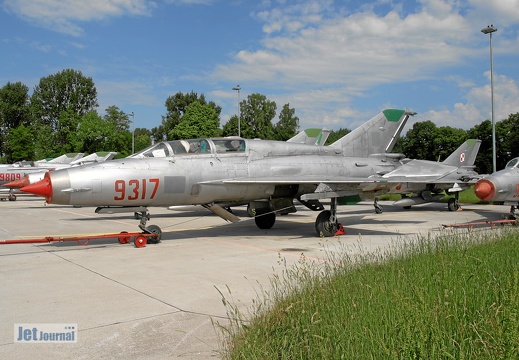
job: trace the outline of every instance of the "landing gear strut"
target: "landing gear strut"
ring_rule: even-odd
[[[457,211],[461,208],[459,204],[459,192],[456,192],[454,198],[450,198],[448,201],[448,210],[451,211]]]
[[[144,232],[150,234],[155,234],[157,237],[152,237],[144,238],[144,240],[151,244],[156,244],[160,242],[162,234],[160,227],[156,225],[152,225],[146,226],[147,221],[151,218],[148,211],[142,211],[140,212],[135,212],[134,215],[136,219],[140,219],[139,228]],[[142,238],[141,241],[142,243]]]
[[[375,209],[375,213],[378,214],[384,213],[383,212],[383,207],[378,203],[379,199],[377,195],[374,200],[374,204],[373,204]]]
[[[330,210],[325,210],[320,213],[317,217],[315,223],[315,227],[317,234],[321,237],[329,237],[334,236],[338,229],[339,229],[340,225],[337,221],[336,215],[337,205],[337,198],[332,198],[331,203]]]
[[[512,220],[516,220],[517,218],[516,209],[517,211],[518,206],[514,205],[511,205],[509,214],[506,217],[507,219]]]

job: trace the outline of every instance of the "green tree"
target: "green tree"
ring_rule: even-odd
[[[141,151],[152,144],[152,135],[151,131],[145,128],[136,128],[135,131],[134,135],[135,147],[135,152]]]
[[[497,170],[503,169],[508,161],[515,157],[519,156],[519,130],[519,112],[514,114],[510,114],[508,118],[496,123],[496,164]]]
[[[97,92],[92,78],[86,77],[78,70],[67,69],[47,77],[41,78],[39,84],[35,86],[34,91],[31,97],[31,108],[35,120],[50,126],[55,131],[59,126],[59,120],[63,112],[67,112],[71,115],[81,117],[98,106],[97,97]]]
[[[416,122],[403,139],[400,146],[399,151],[409,157],[414,159],[431,160],[435,160],[435,147],[434,140],[438,133],[438,129],[432,121]]]
[[[92,153],[100,151],[116,151],[120,154],[125,155],[129,155],[131,151],[131,134],[126,130],[119,128],[116,123],[108,119],[100,117],[95,111],[91,111],[82,118],[77,131],[75,151],[88,153]]]
[[[285,141],[296,135],[299,128],[299,118],[295,116],[295,109],[289,107],[289,104],[285,104],[280,112],[279,117],[279,121],[275,124],[274,129],[274,139],[276,140]]]
[[[242,137],[247,138],[274,139],[274,128],[272,122],[276,114],[276,106],[275,102],[269,100],[263,95],[255,93],[248,96],[247,99],[240,102],[240,108],[241,116],[239,120],[240,126],[240,133]],[[223,135],[226,136],[238,135],[238,118],[232,117],[224,127],[223,131]]]
[[[34,144],[34,135],[31,127],[21,124],[17,127],[9,129],[8,134],[6,138],[6,147],[9,151],[5,159],[8,163],[12,163],[17,161],[26,160],[34,160],[35,149]]]
[[[61,111],[57,124],[57,128],[54,129],[53,136],[53,155],[58,156],[64,153],[79,151],[76,145],[78,141],[78,129],[83,117],[78,115],[69,109],[68,111]]]
[[[238,136],[238,117],[237,115],[233,115],[224,125],[222,131],[222,135],[225,136]],[[241,129],[241,125],[240,123],[240,127]],[[243,136],[241,133],[239,134]]]
[[[219,117],[214,107],[208,104],[203,104],[199,101],[195,101],[188,105],[180,121],[175,127],[174,129],[169,132],[168,137],[170,139],[181,139],[203,137],[212,137],[216,135],[219,127]]]
[[[30,125],[30,120],[28,87],[20,82],[14,83],[9,82],[0,89],[0,154],[6,154],[8,159],[12,155],[12,151],[6,145],[6,137],[10,130],[18,127],[21,125]],[[32,156],[25,158],[31,160],[33,155]]]
[[[467,131],[462,129],[449,127],[450,126],[445,126],[437,128],[437,133],[433,140],[434,151],[431,157],[427,160],[433,160],[442,161],[446,159],[453,152],[467,139]]]
[[[196,101],[204,105],[208,105],[213,108],[219,118],[221,111],[221,107],[216,105],[214,102],[207,102],[204,95],[202,93],[199,97],[197,93],[193,92],[185,94],[181,92],[179,92],[174,95],[167,98],[165,104],[167,111],[166,115],[162,119],[162,124],[158,127],[152,129],[152,135],[156,141],[171,140],[168,136],[171,132],[180,122],[185,113],[188,106],[192,103]]]
[[[352,131],[346,128],[341,128],[337,130],[332,130],[329,135],[325,144],[325,145],[329,145],[333,143],[349,133]]]
[[[112,105],[105,109],[105,114],[103,118],[107,121],[113,123],[116,129],[122,131],[130,131],[131,123],[130,119],[128,114],[122,111],[116,106]]]
[[[469,138],[482,140],[482,141],[475,163],[475,169],[478,173],[483,174],[488,174],[492,172],[493,165],[492,156],[492,125],[490,120],[486,120],[481,123],[473,127],[467,131],[467,137]]]

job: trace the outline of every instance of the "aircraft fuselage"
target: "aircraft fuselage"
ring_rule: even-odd
[[[175,153],[170,156],[158,157],[127,158],[74,168],[65,169],[48,173],[52,189],[48,194],[47,202],[57,204],[70,204],[84,206],[165,206],[195,204],[205,204],[213,202],[239,202],[278,197],[292,197],[314,191],[323,178],[349,177],[353,176],[361,178],[390,171],[397,167],[398,163],[379,158],[348,158],[335,148],[257,140],[236,140],[243,148],[236,151],[218,151],[214,142],[210,139],[204,139],[210,146],[206,152],[182,153]],[[312,179],[312,175],[321,180],[317,183],[293,184],[293,178]],[[276,180],[276,184],[262,179]]]

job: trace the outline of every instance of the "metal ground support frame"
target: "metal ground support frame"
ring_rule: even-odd
[[[145,247],[148,242],[148,238],[155,240],[159,235],[153,233],[129,232],[124,231],[119,233],[96,235],[90,235],[70,237],[55,237],[49,236],[44,238],[34,239],[24,239],[0,240],[0,245],[15,244],[43,243],[62,242],[75,241],[80,245],[85,246],[92,240],[106,239],[117,238],[120,244],[124,244],[129,243],[133,237],[134,246],[140,248]]]
[[[504,219],[506,220],[487,221],[473,222],[469,223],[451,224],[443,224],[441,225],[445,228],[468,228],[468,230],[472,230],[475,227],[489,226],[492,228],[494,228],[499,225],[511,225],[515,226],[518,222],[515,220]]]

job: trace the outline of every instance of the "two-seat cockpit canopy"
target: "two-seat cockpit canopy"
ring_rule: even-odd
[[[507,163],[505,167],[506,168],[519,168],[519,157],[515,158],[514,158]]]
[[[199,139],[177,140],[159,142],[129,157],[136,158],[156,157],[157,158],[170,157],[178,155],[211,154],[217,154],[233,152],[245,152],[246,146],[245,140],[238,138],[216,138],[214,139]]]

